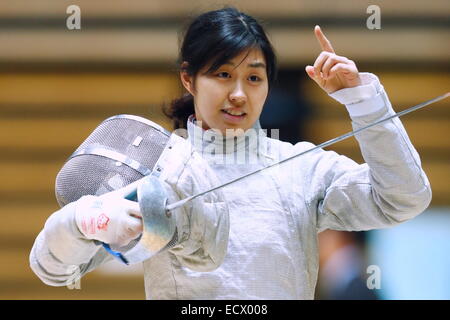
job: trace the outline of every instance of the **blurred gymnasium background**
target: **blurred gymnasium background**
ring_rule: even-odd
[[[28,260],[29,252],[36,236],[51,213],[58,209],[54,194],[54,179],[65,160],[101,121],[110,116],[124,113],[144,116],[170,129],[170,124],[162,115],[159,107],[182,93],[176,70],[179,34],[191,16],[229,4],[262,20],[278,54],[280,69],[279,83],[269,99],[261,120],[263,126],[281,128],[281,138],[294,142],[300,139],[318,143],[352,130],[346,110],[315,86],[304,72],[305,65],[313,63],[320,50],[313,34],[313,27],[318,23],[332,42],[337,54],[346,56],[355,61],[360,71],[378,74],[397,112],[450,90],[450,2],[446,0],[423,1],[279,0],[214,1],[150,0],[119,1],[83,0],[70,1],[54,0],[1,0],[0,5],[0,242],[0,299],[144,299],[143,275],[140,266],[124,267],[115,262],[85,276],[81,281],[81,289],[55,288],[44,285],[30,270]],[[450,103],[448,99],[427,109],[405,116],[402,120],[421,157],[433,189],[433,200],[429,210],[416,219],[398,227],[365,233],[324,232],[320,235],[321,253],[321,269],[317,297],[321,299],[371,298],[386,299],[450,299],[450,115]],[[350,139],[331,148],[359,162],[363,161],[355,140]],[[381,30],[369,30],[366,25],[368,5],[378,5],[381,10]],[[67,30],[67,7],[74,4],[81,8],[81,30]],[[368,290],[366,284],[370,264],[381,269],[381,289]]]

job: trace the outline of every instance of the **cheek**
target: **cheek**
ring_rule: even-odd
[[[224,89],[215,84],[208,81],[204,81],[203,83],[199,83],[199,88],[202,88],[201,91],[197,92],[197,100],[204,112],[212,113],[216,108],[223,105],[223,102],[226,98],[226,94]]]
[[[258,90],[254,96],[253,104],[255,109],[261,111],[267,98],[268,94],[268,89],[266,88],[261,88],[261,90]]]

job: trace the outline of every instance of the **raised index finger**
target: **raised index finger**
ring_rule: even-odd
[[[316,25],[314,29],[314,32],[317,39],[323,51],[334,53],[334,50],[329,40],[326,38],[321,29],[320,26]]]

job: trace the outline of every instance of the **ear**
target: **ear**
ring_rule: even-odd
[[[188,64],[185,60],[181,65],[180,78],[181,81],[186,90],[192,95],[194,95],[194,86],[193,77],[189,75],[187,71],[186,71]]]

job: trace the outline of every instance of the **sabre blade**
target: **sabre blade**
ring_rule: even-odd
[[[170,211],[184,205],[187,202],[203,194],[205,194],[203,193],[201,194],[199,194],[192,196],[186,198],[171,204],[169,204],[166,206],[166,210],[169,211]],[[210,192],[213,191],[212,189],[207,191],[204,193]]]
[[[365,126],[358,129],[354,131],[349,132],[338,137],[331,139],[301,153],[295,155],[282,160],[278,162],[273,164],[257,170],[225,183],[218,186],[181,200],[166,206],[166,210],[170,211],[177,208],[182,206],[186,203],[198,197],[206,194],[229,185],[250,176],[272,167],[276,166],[303,155],[318,149],[324,148],[346,139],[351,137],[363,131],[380,124],[397,117],[399,117],[417,110],[434,103],[444,99],[450,96],[450,91],[444,94],[419,104],[404,110]]]

